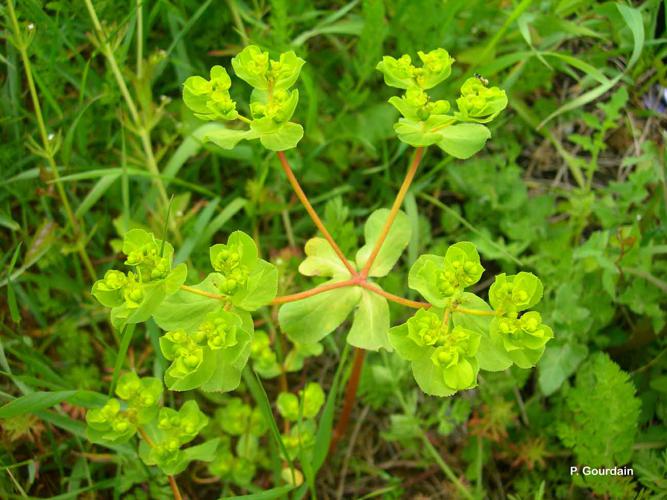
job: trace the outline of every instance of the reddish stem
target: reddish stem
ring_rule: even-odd
[[[277,154],[282,167],[295,193],[303,205],[312,220],[318,229],[329,243],[332,248],[341,261],[345,266],[352,276],[356,276],[358,273],[349,262],[313,208],[295,176],[288,162],[284,152],[280,151]]]
[[[420,308],[428,308],[432,306],[428,303],[410,300],[390,293],[385,291],[378,287],[366,281],[362,281],[358,284],[362,287],[365,288],[390,300],[408,307],[419,309]]]
[[[339,288],[356,285],[357,281],[353,279],[348,280],[326,284],[301,292],[289,295],[279,296],[272,300],[271,304],[276,305],[301,300],[328,291]]]
[[[169,483],[173,493],[174,497],[175,500],[182,500],[182,497],[175,479],[173,475],[168,475],[168,477]]]
[[[360,273],[361,277],[365,279],[369,274],[371,268],[376,258],[380,251],[401,206],[415,175],[424,153],[424,147],[418,147],[415,151],[414,155],[402,184],[391,208],[390,213],[370,255],[365,265]]]
[[[358,386],[363,366],[365,355],[365,350],[356,347],[353,362],[352,371],[347,383],[343,407],[336,426],[333,432],[332,438],[329,449],[329,453],[333,452],[341,438],[345,435],[348,425],[350,414],[354,405]]]

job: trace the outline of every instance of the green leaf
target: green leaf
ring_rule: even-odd
[[[408,217],[403,211],[398,211],[395,219],[377,256],[370,269],[369,276],[378,277],[387,275],[393,267],[410,241],[412,231]],[[380,209],[373,212],[367,220],[365,225],[364,232],[366,244],[357,252],[356,261],[358,268],[363,268],[367,261],[382,231],[390,213],[390,209]]]
[[[505,349],[500,338],[490,336],[488,330],[481,334],[480,343],[476,357],[479,363],[480,369],[488,371],[503,371],[511,366],[513,362],[509,355]]]
[[[36,412],[50,408],[75,395],[78,391],[70,390],[72,391],[35,392],[25,395],[11,401],[0,408],[0,419],[7,419],[26,414],[32,414]]]
[[[188,330],[194,329],[208,313],[217,311],[223,306],[223,302],[218,300],[182,290],[179,291],[170,296],[166,297],[160,305],[155,311],[153,316],[158,326],[164,330],[168,331],[181,329]],[[191,287],[200,291],[216,294],[220,293],[214,283],[218,273],[211,273],[200,283]]]
[[[481,335],[479,348],[477,352],[476,357],[479,363],[480,369],[488,371],[502,371],[508,368],[513,364],[512,360],[507,353],[500,338],[492,337],[489,332],[491,322],[494,316],[481,316],[454,312],[452,315],[452,321],[455,326],[460,326],[473,331],[477,332]],[[461,297],[460,302],[463,307],[470,309],[484,311],[491,311],[490,307],[484,300],[473,294],[468,292],[464,292]]]
[[[641,400],[635,396],[635,388],[629,376],[604,353],[595,353],[577,371],[576,384],[566,395],[565,400],[566,406],[557,423],[557,433],[566,446],[573,449],[577,463],[589,465],[593,467],[627,463],[631,459],[641,407]]]
[[[264,90],[268,89],[267,72],[269,69],[269,57],[268,53],[261,50],[258,46],[251,45],[246,47],[231,60],[232,66],[237,76],[255,88]]]
[[[294,51],[288,51],[280,55],[278,63],[272,62],[272,67],[271,71],[274,83],[274,90],[285,90],[292,86],[296,81],[298,79],[301,68],[305,63],[303,59],[297,56]]]
[[[242,320],[242,328],[238,336],[238,344],[232,348],[215,351],[217,355],[215,359],[215,369],[211,378],[202,386],[202,390],[211,392],[213,391],[226,392],[234,390],[239,386],[243,370],[247,364],[251,350],[251,341],[254,328],[252,318],[250,314],[237,311]]]
[[[251,267],[246,284],[230,298],[235,306],[248,311],[253,311],[262,306],[269,304],[275,297],[277,293],[278,281],[278,270],[274,265],[264,260],[259,260]]]
[[[541,391],[546,397],[556,392],[567,378],[573,374],[588,354],[588,349],[585,345],[574,343],[563,344],[565,345],[550,344],[546,350],[539,364],[539,375],[538,380]]]
[[[250,126],[256,137],[259,137],[261,144],[266,148],[272,151],[282,151],[295,148],[304,135],[304,131],[301,125],[291,122],[285,122],[276,127],[270,126],[265,120],[273,121],[270,118],[254,119]]]
[[[279,320],[282,330],[294,341],[302,343],[313,343],[317,342],[334,330],[343,322],[360,300],[361,294],[360,287],[350,286],[323,292],[305,299],[285,304],[279,310]],[[336,280],[330,280],[327,284],[336,282]]]
[[[522,349],[510,351],[507,354],[510,359],[520,368],[527,369],[532,368],[537,365],[537,364],[545,350],[544,345],[540,349]]]
[[[215,457],[215,453],[220,440],[217,438],[208,440],[198,445],[187,448],[183,451],[188,462],[194,460],[208,462],[212,461]]]
[[[409,332],[408,324],[404,323],[389,330],[388,335],[390,342],[392,346],[400,357],[409,361],[426,360],[430,362],[430,356],[433,351],[433,348],[429,346],[420,346],[407,336]]]
[[[361,292],[361,298],[354,315],[353,323],[347,338],[347,342],[352,346],[372,351],[376,351],[383,348],[389,351],[393,350],[389,341],[388,334],[390,325],[389,308],[387,299],[364,288]]]
[[[410,269],[408,277],[408,284],[409,288],[418,291],[428,302],[437,307],[443,307],[447,304],[448,299],[439,288],[437,284],[437,278],[438,272],[444,267],[444,258],[436,255],[425,254],[420,256],[415,262]]]
[[[230,150],[234,148],[240,141],[252,139],[258,137],[250,130],[229,129],[224,124],[215,124],[219,126],[214,130],[209,131],[201,137],[203,142],[211,142],[223,149]]]
[[[403,142],[415,147],[425,147],[436,143],[442,138],[438,130],[440,127],[448,127],[456,120],[452,117],[435,115],[430,117],[425,121],[418,121],[405,118],[401,118],[395,123],[393,127],[399,138]]]
[[[227,496],[225,500],[271,500],[288,498],[288,493],[296,488],[295,486],[289,484],[269,489],[261,492],[244,495],[231,496]]]
[[[299,266],[299,272],[306,276],[318,276],[340,278],[348,278],[350,274],[337,255],[327,240],[323,238],[316,237],[308,240],[304,248],[306,257]]]
[[[187,266],[184,262],[175,267],[165,279],[165,292],[168,296],[178,291],[183,284],[184,284],[187,277]]]
[[[454,157],[460,159],[466,159],[472,156],[483,148],[486,142],[491,136],[490,131],[483,125],[480,124],[467,123],[447,126],[438,130],[437,133],[439,137],[436,143],[442,150]]]
[[[440,368],[433,363],[429,358],[418,361],[412,362],[412,369],[415,380],[422,391],[429,395],[441,397],[450,396],[457,391],[445,385],[443,373]]]

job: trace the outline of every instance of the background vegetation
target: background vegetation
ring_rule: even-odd
[[[15,31],[3,4],[0,88],[0,291],[0,399],[6,401],[34,391],[107,390],[120,341],[108,325],[106,311],[90,297],[92,278],[118,263],[119,238],[128,228],[143,227],[162,234],[168,198],[173,195],[169,232],[180,261],[189,261],[194,276],[207,267],[207,247],[239,228],[254,236],[266,258],[281,268],[281,294],[304,288],[296,269],[314,227],[293,196],[275,158],[256,144],[243,144],[231,152],[198,142],[203,126],[184,108],[180,96],[182,81],[228,59],[249,42],[279,51],[294,49],[304,60],[296,120],[306,128],[306,138],[288,155],[304,187],[344,251],[353,249],[362,236],[363,220],[375,208],[390,206],[411,152],[394,137],[395,110],[385,101],[392,94],[374,68],[383,54],[400,55],[444,46],[457,60],[445,98],[475,72],[508,91],[509,108],[492,127],[493,137],[484,153],[462,163],[430,149],[403,207],[416,230],[399,270],[381,283],[390,292],[406,295],[406,271],[420,252],[441,253],[452,242],[466,239],[477,244],[489,274],[530,270],[541,276],[546,292],[540,309],[556,335],[536,370],[514,369],[482,378],[478,388],[446,400],[422,395],[401,359],[381,352],[368,355],[350,429],[317,477],[316,490],[322,498],[457,498],[448,469],[478,498],[667,498],[667,341],[665,337],[667,294],[667,183],[665,175],[665,2],[426,0],[309,0],[145,1],[139,10],[133,1],[99,0],[94,5],[107,38],[100,40],[86,8],[80,2],[23,0],[16,7],[20,32]],[[115,455],[84,440],[84,401],[73,398],[52,408],[1,416],[0,497],[162,498],[170,494],[165,478],[130,455]],[[179,475],[180,490],[192,499],[258,492],[271,485],[271,473],[260,467],[252,482],[216,479],[202,464]],[[330,390],[343,350],[345,327],[325,342],[323,356],[307,358],[303,369],[287,377],[293,390],[314,379]],[[124,365],[146,375],[160,376],[165,365],[156,344],[157,328],[150,322],[136,334]],[[572,465],[633,466],[635,477],[585,478],[568,474]],[[190,393],[211,416],[230,399]],[[263,312],[263,327],[274,341],[280,338],[273,309]],[[263,381],[270,398],[280,390],[275,379]],[[253,401],[244,388],[234,395]],[[394,317],[409,313],[395,304]],[[483,277],[478,292],[490,285]]]

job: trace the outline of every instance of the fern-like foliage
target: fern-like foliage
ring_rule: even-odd
[[[559,437],[565,445],[573,449],[578,463],[594,467],[605,466],[620,466],[630,461],[641,403],[635,396],[635,389],[627,374],[605,354],[599,353],[590,358],[582,367],[576,378],[576,385],[566,395],[566,408],[557,429]]]

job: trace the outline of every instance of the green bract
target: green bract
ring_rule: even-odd
[[[429,89],[435,86],[447,78],[451,72],[451,66],[454,61],[445,49],[440,48],[426,53],[419,51],[418,55],[422,62],[422,67],[415,67],[409,55],[404,55],[398,59],[385,55],[376,68],[383,73],[386,85],[403,89],[410,89],[414,88]]]
[[[516,275],[509,276],[502,274],[497,276],[489,291],[489,301],[491,305],[497,312],[498,317],[493,319],[490,325],[490,331],[491,339],[496,343],[502,345],[510,359],[518,366],[524,368],[535,366],[545,349],[545,344],[554,336],[551,328],[543,324],[541,316],[538,312],[532,311],[526,312],[519,316],[520,312],[532,307],[540,301],[542,297],[543,287],[541,281],[531,273],[521,272]]]
[[[442,307],[461,296],[464,289],[478,282],[484,270],[480,263],[480,259],[476,249],[471,242],[459,242],[449,247],[444,258],[433,255],[421,255],[410,269],[408,280],[409,287],[421,293],[428,302],[435,306]]]
[[[169,389],[182,391],[197,388],[209,391],[227,391],[236,388],[240,380],[241,371],[247,362],[250,352],[250,344],[253,332],[252,319],[245,313],[222,310],[208,313],[196,328],[190,330],[180,329],[168,332],[160,339],[160,347],[166,359],[172,362],[165,374],[165,383]]]
[[[209,461],[213,460],[218,443],[218,438],[193,447],[182,449],[182,446],[193,440],[208,423],[208,418],[200,411],[196,402],[192,400],[185,402],[179,411],[168,408],[162,408],[159,413],[156,424],[146,430],[146,434],[151,438],[151,446],[146,441],[142,441],[139,448],[140,457],[147,465],[157,465],[164,473],[173,475],[182,472],[192,460]]]
[[[481,80],[477,78],[468,78],[461,88],[461,97],[456,100],[459,111],[455,115],[460,121],[472,121],[482,123],[490,122],[507,106],[508,100],[505,91],[495,87],[487,88]]]
[[[216,421],[225,433],[235,436],[239,436],[248,434],[259,437],[266,433],[268,429],[268,425],[258,408],[252,408],[248,405],[244,403],[238,398],[230,398],[224,408],[216,411]]]
[[[151,316],[164,298],[176,292],[185,280],[187,273],[186,264],[181,264],[172,269],[173,248],[168,242],[156,240],[153,234],[140,229],[134,229],[127,232],[123,241],[122,251],[127,257],[124,263],[134,269],[126,274],[116,270],[107,271],[103,279],[96,281],[91,292],[101,304],[111,308],[111,321],[116,328],[122,328],[125,324],[145,321]]]
[[[490,136],[489,130],[481,124],[492,121],[507,105],[506,93],[496,87],[487,88],[480,78],[469,78],[461,87],[461,97],[457,99],[458,111],[450,114],[450,103],[446,100],[432,100],[426,91],[440,83],[451,74],[451,66],[454,61],[444,49],[437,49],[426,54],[419,51],[419,56],[423,63],[422,67],[414,67],[408,54],[396,59],[386,55],[376,68],[383,73],[385,84],[406,90],[402,97],[390,97],[389,102],[403,115],[394,126],[396,132],[400,140],[415,147],[423,147],[435,144],[447,153],[457,158],[464,159],[473,155],[481,149]]]
[[[264,331],[256,331],[251,346],[251,357],[253,361],[253,368],[258,374],[264,378],[272,378],[278,376],[281,370],[277,358],[276,354],[271,348],[269,336]]]
[[[138,427],[144,425],[154,419],[157,414],[162,392],[162,385],[159,379],[150,377],[140,378],[132,371],[119,378],[116,388],[115,393],[124,403],[114,398],[109,399],[103,407],[89,410],[86,415],[87,427],[87,435],[89,440],[102,443],[109,442],[119,443],[128,441],[137,431]]]
[[[210,81],[198,76],[193,76],[188,78],[184,84],[183,97],[184,102],[194,113],[199,118],[203,120],[233,120],[237,118],[236,104],[231,98],[229,92],[231,85],[231,80],[223,67],[216,65],[211,68],[210,73]]]
[[[541,281],[534,274],[526,272],[521,272],[516,275],[507,276],[505,273],[497,275],[494,282],[489,289],[489,302],[493,308],[501,314],[512,314],[516,315],[517,312],[525,310],[537,304],[542,299],[543,287]]]
[[[248,311],[252,311],[271,302],[277,292],[278,275],[277,270],[272,264],[258,257],[258,250],[252,238],[240,231],[235,231],[228,239],[227,244],[220,244],[212,246],[210,250],[210,256],[212,267],[218,272],[213,274],[213,282],[220,293],[229,296],[231,303],[235,306]]]
[[[544,351],[544,345],[553,335],[552,330],[541,322],[541,316],[536,312],[527,312],[520,317],[518,313],[536,304],[542,296],[542,284],[532,273],[521,272],[515,276],[498,275],[489,292],[489,299],[493,309],[484,300],[464,290],[479,281],[484,270],[476,249],[471,242],[460,242],[448,247],[444,258],[434,255],[421,255],[410,269],[408,281],[410,287],[420,292],[432,306],[429,310],[421,309],[404,324],[390,329],[389,336],[392,346],[401,357],[411,362],[413,374],[418,384],[425,393],[440,396],[448,396],[459,390],[475,387],[478,370],[502,371],[514,363],[521,368],[534,367]]]
[[[311,419],[316,416],[324,403],[325,395],[320,385],[316,383],[308,383],[304,390],[300,391],[298,396],[294,394],[283,392],[279,394],[277,401],[277,407],[280,414],[289,421],[297,421],[301,419]]]
[[[258,46],[251,45],[242,50],[231,62],[237,76],[254,88],[250,98],[251,118],[240,116],[236,109],[236,104],[229,95],[231,81],[225,69],[220,66],[214,66],[211,70],[211,80],[196,76],[188,78],[184,85],[183,98],[185,103],[195,114],[199,118],[205,120],[241,120],[250,125],[248,129],[231,129],[221,126],[208,132],[201,138],[205,141],[210,141],[225,149],[232,149],[242,140],[259,139],[262,145],[269,150],[278,151],[294,148],[303,136],[303,128],[298,124],[290,121],[297,106],[299,95],[296,89],[290,90],[298,78],[301,68],[305,62],[292,51],[282,53],[277,60],[269,60],[269,53],[262,51]]]
[[[443,317],[443,309],[432,308],[431,310],[420,309],[407,323],[391,329],[389,334],[393,347],[400,356],[410,361],[415,379],[420,387],[425,393],[438,396],[448,396],[459,390],[475,387],[479,365],[476,355],[480,342],[480,334],[456,325],[452,330]]]

